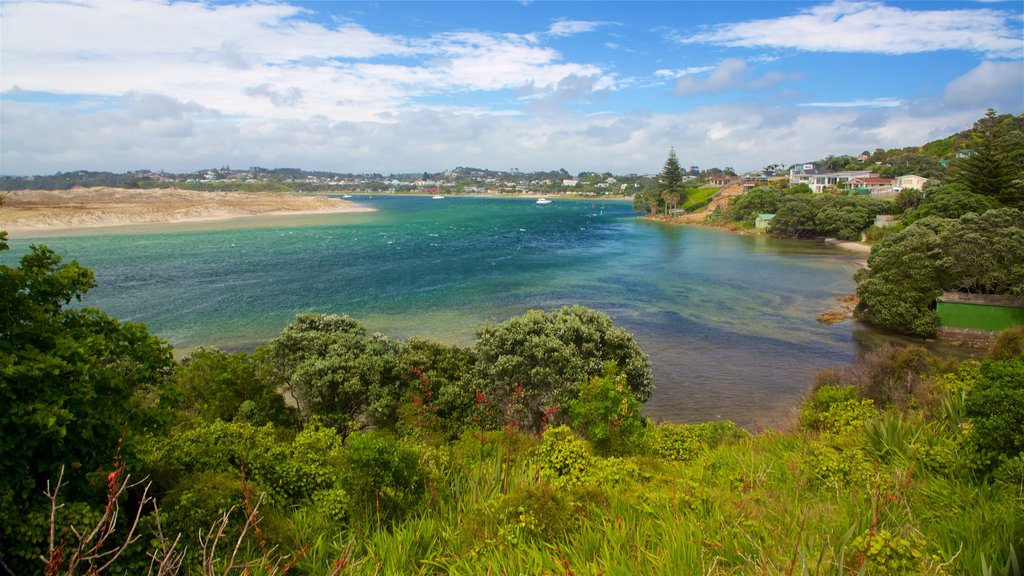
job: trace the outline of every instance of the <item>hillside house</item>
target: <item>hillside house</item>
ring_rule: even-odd
[[[928,178],[912,174],[910,175],[900,176],[896,178],[893,184],[893,191],[898,193],[905,188],[913,188],[918,190],[922,190]]]
[[[754,223],[757,230],[769,230],[771,222],[774,218],[776,214],[758,214],[755,219]]]
[[[881,196],[892,196],[895,179],[880,177],[859,177],[849,179],[844,186],[846,190],[864,195]]]
[[[869,170],[862,170],[831,172],[814,163],[810,163],[797,166],[790,170],[789,181],[791,185],[806,184],[811,188],[814,193],[822,193],[826,187],[844,187],[851,178],[868,178],[876,176]]]

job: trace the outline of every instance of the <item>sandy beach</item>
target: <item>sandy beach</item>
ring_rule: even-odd
[[[272,193],[210,192],[159,189],[145,190],[98,187],[55,191],[27,190],[0,192],[3,202],[0,206],[0,229],[6,230],[11,237],[42,232],[147,224],[185,223],[226,220],[249,217],[373,211],[345,200],[323,196],[307,196]]]

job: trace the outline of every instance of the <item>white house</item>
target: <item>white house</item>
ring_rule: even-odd
[[[928,179],[921,176],[911,174],[911,175],[900,176],[896,178],[893,187],[894,192],[898,192],[905,188],[914,188],[919,190],[923,189],[923,187],[928,180]]]

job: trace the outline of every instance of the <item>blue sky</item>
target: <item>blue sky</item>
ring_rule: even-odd
[[[671,145],[685,165],[753,170],[772,163],[792,164],[835,154],[917,145],[968,127],[989,108],[1016,114],[1024,112],[1024,12],[1021,2],[892,2],[839,0],[830,2],[178,2],[139,0],[83,0],[68,2],[5,0],[0,6],[0,174],[38,174],[81,169],[187,171],[216,166],[294,167],[352,172],[432,172],[460,166],[502,169],[657,173]]]

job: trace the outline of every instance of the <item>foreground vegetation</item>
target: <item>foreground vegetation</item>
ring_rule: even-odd
[[[9,573],[490,574],[1020,574],[1024,535],[1024,330],[1006,332],[986,361],[955,363],[916,349],[882,348],[852,367],[823,372],[790,431],[751,435],[727,422],[686,425],[654,424],[641,417],[642,402],[651,394],[650,365],[631,337],[602,314],[578,307],[526,315],[481,327],[473,347],[448,346],[424,340],[397,342],[367,331],[349,317],[302,314],[267,346],[247,355],[200,349],[178,364],[143,325],[119,322],[96,310],[66,306],[94,285],[91,271],[38,246],[15,268],[0,266],[0,394],[8,408],[0,416],[0,567]]]

